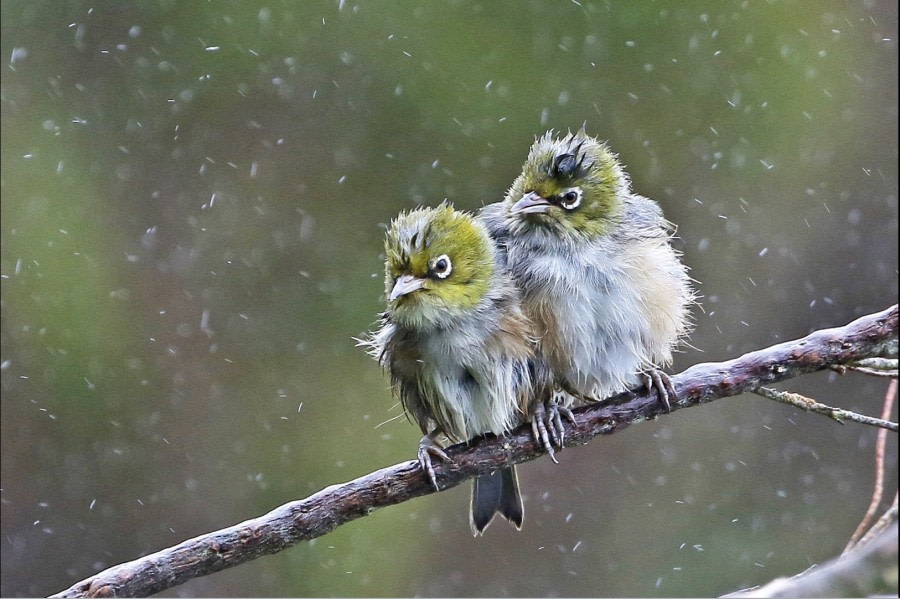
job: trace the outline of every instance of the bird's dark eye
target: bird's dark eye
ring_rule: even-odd
[[[441,255],[432,262],[431,267],[431,272],[436,278],[445,279],[452,273],[452,264],[450,258],[446,255]]]
[[[571,188],[560,194],[559,199],[560,205],[567,210],[574,210],[580,205],[582,197],[582,190],[579,188]]]

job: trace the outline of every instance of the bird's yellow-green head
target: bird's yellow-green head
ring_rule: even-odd
[[[495,269],[493,245],[486,228],[469,214],[454,210],[451,205],[444,203],[435,208],[420,208],[402,213],[392,221],[385,239],[386,269],[385,288],[392,317],[399,324],[418,329],[444,324],[474,308],[484,299],[490,288]]]
[[[628,180],[617,159],[605,144],[589,136],[582,130],[557,139],[551,130],[535,141],[530,150],[521,175],[515,180],[505,199],[510,214],[524,225],[549,228],[557,235],[581,234],[586,237],[607,234],[622,212],[622,196],[628,192]]]

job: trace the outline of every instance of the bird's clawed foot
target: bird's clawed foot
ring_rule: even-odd
[[[669,375],[658,369],[651,369],[641,373],[644,383],[644,385],[648,392],[655,391],[661,404],[663,405],[667,413],[671,413],[671,402],[677,400],[677,394],[675,390],[671,379]]]
[[[546,400],[535,404],[533,417],[531,421],[532,432],[535,442],[543,447],[553,461],[557,463],[554,446],[562,450],[564,446],[564,429],[562,420],[563,416],[574,425],[577,424],[573,412],[568,406],[560,404],[555,393]]]
[[[417,456],[420,466],[427,477],[437,491],[441,491],[437,482],[435,473],[432,462],[432,458],[445,462],[452,462],[452,460],[437,443],[434,437],[435,433],[432,433],[423,437],[419,444]]]

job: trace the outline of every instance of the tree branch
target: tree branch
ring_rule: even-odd
[[[760,386],[752,391],[763,397],[782,403],[788,404],[808,412],[817,413],[828,417],[841,424],[846,420],[877,427],[894,432],[898,432],[898,424],[883,418],[877,418],[838,408],[831,407],[799,394]]]
[[[880,358],[869,358],[844,366],[835,366],[833,369],[843,375],[846,370],[850,370],[872,376],[898,379],[898,359]]]
[[[885,467],[885,451],[887,439],[887,430],[878,430],[875,449],[875,480],[872,497],[868,508],[862,520],[852,535],[843,553],[849,552],[857,543],[866,531],[881,502],[883,494]],[[897,394],[898,382],[894,379],[890,384],[886,394],[882,410],[882,419],[886,420],[890,417]],[[895,508],[897,498],[895,495]]]
[[[848,553],[791,578],[778,578],[763,586],[722,596],[730,598],[857,597],[864,597],[878,594],[895,593],[898,573],[898,525],[895,520],[892,526],[864,544],[860,544]]]
[[[342,525],[383,507],[435,492],[415,461],[409,461],[374,472],[343,484],[330,486],[302,500],[287,503],[262,516],[185,541],[180,544],[103,571],[54,596],[63,597],[148,596],[192,579],[228,568],[323,535]],[[843,327],[816,331],[801,339],[775,345],[726,362],[698,364],[671,378],[679,399],[671,405],[675,411],[737,394],[796,376],[873,357],[897,357],[898,308],[896,304],[887,310],[862,317]],[[453,463],[436,465],[435,471],[442,489],[454,487],[468,479],[504,466],[532,460],[544,454],[542,448],[533,441],[529,425],[524,425],[504,437],[487,436],[447,449]],[[577,426],[565,422],[565,446],[582,445],[599,435],[613,433],[630,425],[665,414],[655,394],[626,392],[603,403],[576,409]]]

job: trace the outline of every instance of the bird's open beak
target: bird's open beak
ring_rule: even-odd
[[[526,194],[511,207],[511,214],[539,214],[546,213],[552,205],[549,201],[534,192]]]
[[[397,279],[390,293],[389,300],[393,301],[402,296],[413,292],[422,288],[425,283],[424,279],[415,277],[409,274],[405,274]]]

